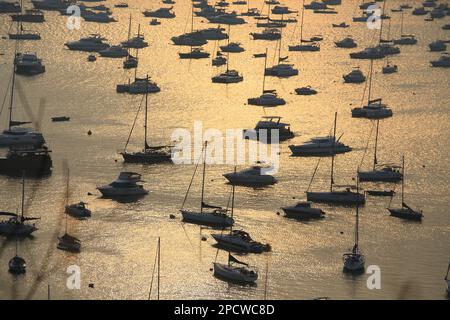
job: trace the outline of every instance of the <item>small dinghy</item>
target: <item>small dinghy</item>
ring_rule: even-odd
[[[372,196],[391,196],[391,197],[395,195],[395,191],[391,190],[367,190],[367,193]]]
[[[64,116],[56,116],[58,117],[53,117],[51,118],[53,122],[59,122],[70,121],[70,117]]]
[[[82,202],[81,202],[74,204],[66,205],[65,210],[65,212],[73,217],[78,218],[84,218],[91,217],[91,210],[90,210],[86,207],[86,203]]]
[[[96,56],[93,54],[91,54],[89,55],[87,60],[90,62],[93,62],[97,60]]]
[[[311,88],[311,86],[305,86],[307,87],[296,88],[295,91],[297,95],[314,95],[318,93],[315,89]]]
[[[266,53],[259,53],[257,54],[253,54],[253,57],[256,58],[265,58],[266,57]]]
[[[16,255],[10,260],[8,265],[9,267],[8,271],[13,274],[22,274],[26,272],[26,263],[24,259],[23,258]]]

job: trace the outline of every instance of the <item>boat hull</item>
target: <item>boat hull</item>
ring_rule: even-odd
[[[222,280],[233,283],[242,284],[251,284],[255,283],[258,277],[257,273],[253,272],[252,274],[248,274],[246,275],[238,271],[240,269],[236,268],[230,267],[226,264],[214,263],[214,276]]]
[[[365,204],[365,198],[364,194],[357,193],[351,192],[307,192],[307,201],[317,202],[322,203],[348,204],[350,205]]]
[[[398,209],[388,209],[390,213],[391,216],[399,218],[406,220],[417,221],[421,221],[423,216],[422,214],[411,210],[406,208],[402,208]]]
[[[184,222],[208,226],[213,227],[226,228],[230,227],[234,224],[234,220],[230,217],[225,215],[218,215],[208,212],[194,212],[185,210],[181,210],[182,217]]]
[[[324,213],[321,209],[313,208],[301,208],[293,206],[291,207],[283,207],[281,208],[285,214],[285,217],[299,220],[320,219],[324,218]]]
[[[272,176],[268,175],[262,175],[258,176],[252,175],[243,175],[231,173],[227,174],[224,174],[224,177],[228,180],[230,184],[234,185],[251,186],[266,186],[273,185],[277,183],[277,179]]]
[[[364,172],[360,171],[362,172],[358,172],[358,177],[361,182],[397,182],[402,180],[402,174],[398,172],[371,171],[365,172]]]
[[[107,186],[103,186],[105,187],[98,187],[97,189],[101,192],[104,197],[109,198],[131,197],[138,197],[143,196],[148,194],[148,191],[142,188],[114,188]]]
[[[123,158],[125,162],[130,163],[140,163],[153,164],[165,162],[172,162],[171,155],[172,154],[157,154],[135,153],[129,153],[123,152],[125,153],[121,153]]]
[[[21,155],[17,155],[13,154],[4,158],[0,158],[0,174],[11,176],[22,176],[25,171],[25,176],[35,177],[39,177],[51,174],[52,162],[50,155],[46,154],[42,155],[29,154]]]
[[[212,237],[217,241],[217,245],[221,247],[230,249],[238,252],[253,253],[261,253],[267,250],[267,246],[262,244],[250,243],[243,241],[241,238],[232,236],[227,234],[212,234]]]
[[[297,146],[293,145],[289,147],[292,153],[292,156],[315,157],[322,156],[332,156],[338,154],[342,154],[348,152],[349,152],[353,149],[347,146],[336,148],[325,148],[327,147],[319,148],[302,148],[302,146]]]

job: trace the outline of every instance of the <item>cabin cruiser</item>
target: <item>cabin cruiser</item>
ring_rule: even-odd
[[[316,137],[312,138],[308,141],[301,145],[290,145],[289,147],[291,151],[293,156],[329,156],[349,152],[353,149],[346,145],[341,142],[335,140],[334,136],[327,136],[325,137]]]
[[[144,36],[139,34],[138,35],[125,41],[121,42],[121,45],[125,48],[133,48],[137,49],[144,48],[148,46],[148,44],[145,40],[144,42]]]
[[[429,44],[430,51],[434,52],[445,51],[447,48],[447,46],[444,41],[440,40],[438,40]]]
[[[11,176],[21,176],[25,170],[26,176],[39,177],[45,176],[51,173],[52,165],[52,160],[50,156],[51,151],[45,146],[40,147],[20,146],[11,146],[5,156],[0,158],[0,174]]]
[[[199,47],[201,48],[191,48],[191,50],[190,52],[182,53],[180,51],[179,55],[180,59],[196,59],[209,58],[210,54],[209,53],[204,51],[203,48]]]
[[[45,67],[42,62],[42,59],[39,59],[35,53],[17,53],[15,59],[15,71],[17,74],[28,75],[36,75],[45,72]]]
[[[66,9],[71,5],[74,3],[70,0],[31,0],[32,4],[33,4],[34,8],[44,10],[55,10]]]
[[[141,181],[141,175],[137,173],[131,172],[121,172],[118,177],[115,181],[107,185],[101,186],[97,188],[100,191],[104,197],[108,197],[112,198],[116,197],[133,196],[142,196],[148,194],[148,190],[147,192],[142,185],[136,184]]]
[[[311,88],[311,86],[308,86],[304,87],[296,88],[295,91],[297,95],[314,95],[318,93],[315,89]]]
[[[446,54],[443,54],[438,60],[430,61],[433,67],[450,67],[450,55]]]
[[[43,12],[41,10],[37,9],[28,9],[30,10],[25,10],[25,12],[23,13],[10,15],[12,21],[25,22],[40,23],[45,21]]]
[[[222,279],[228,282],[242,284],[252,284],[256,282],[258,278],[257,270],[253,268],[242,262],[241,262],[229,254],[229,260],[228,264],[224,264],[215,262],[213,264],[214,276],[220,279]],[[239,264],[243,266],[237,266],[234,264]]]
[[[346,253],[343,255],[344,267],[343,267],[345,272],[360,272],[364,270],[365,261],[365,257],[360,252],[357,244],[356,243],[351,252]]]
[[[91,216],[91,210],[90,210],[86,207],[86,203],[82,202],[79,202],[79,203],[67,205],[65,207],[65,212],[73,217],[78,218],[86,218]]]
[[[220,46],[220,50],[223,52],[235,53],[239,53],[245,51],[245,50],[241,45],[240,43],[235,42],[231,42],[226,45],[222,46]]]
[[[245,19],[238,17],[236,12],[226,14],[222,14],[215,16],[206,17],[207,20],[211,23],[223,24],[230,25],[246,24]]]
[[[11,128],[3,131],[0,135],[0,147],[23,146],[28,146],[41,147],[45,144],[45,140],[42,133],[35,131],[31,128],[15,127],[11,127]]]
[[[385,57],[385,54],[377,47],[373,47],[375,48],[367,48],[359,52],[350,53],[350,58],[355,59],[381,59]]]
[[[121,84],[117,85],[116,90],[118,93],[122,93],[126,92],[132,94],[136,94],[155,93],[160,92],[160,88],[158,87],[157,83],[150,80],[151,79],[143,78],[138,78],[136,77],[134,81],[135,82],[130,83],[130,81],[126,84]]]
[[[358,175],[359,181],[364,182],[368,181],[383,182],[396,182],[401,181],[403,176],[396,166],[385,166],[381,168],[374,168],[374,170],[368,171],[358,171]]]
[[[82,17],[85,21],[90,22],[104,23],[117,22],[116,18],[111,17],[109,13],[107,12],[95,12],[88,10],[87,10],[83,12]]]
[[[264,170],[271,170],[267,167],[263,167],[259,165],[255,165],[250,168],[237,172],[227,173],[223,175],[229,182],[229,183],[233,185],[256,186],[265,186],[272,185],[277,183],[277,179],[271,175],[265,173]]]
[[[359,68],[354,68],[349,74],[343,75],[344,81],[346,83],[361,83],[366,81],[366,78],[362,72]]]
[[[291,10],[288,7],[284,6],[279,6],[277,5],[273,7],[271,11],[273,13],[271,14],[281,15],[288,14],[297,13],[297,11]]]
[[[314,42],[307,41],[301,40],[299,45],[289,45],[288,48],[289,51],[309,51],[311,52],[320,51],[320,46],[318,43]]]
[[[326,3],[316,1],[312,1],[310,4],[306,4],[304,5],[304,9],[311,10],[322,10],[329,9],[329,8]]]
[[[73,252],[80,252],[81,248],[81,241],[77,238],[68,234],[69,233],[65,233],[62,237],[58,237],[59,242],[58,243],[57,248],[64,251]]]
[[[373,100],[369,100],[368,105],[361,107],[357,107],[352,109],[352,117],[357,118],[380,119],[391,117],[393,114],[392,110],[386,105],[382,103],[382,99],[375,99]]]
[[[224,84],[233,83],[237,83],[243,81],[243,76],[239,74],[239,72],[235,70],[226,70],[225,72],[221,73],[220,74],[213,77],[212,78],[212,82],[215,83],[226,83]]]
[[[281,122],[282,117],[276,116],[264,116],[256,125],[254,129],[248,129],[244,130],[244,139],[252,139],[264,142],[270,143],[274,140],[273,142],[285,141],[294,137],[294,133],[290,130],[290,124]],[[277,131],[276,139],[272,138],[272,131]]]
[[[212,237],[216,240],[219,247],[229,248],[229,249],[247,253],[260,253],[271,250],[269,244],[263,244],[252,239],[248,233],[242,230],[232,230],[230,234],[212,234]]]
[[[399,54],[400,53],[400,49],[388,43],[380,43],[376,48],[383,54],[386,56],[387,55]]]
[[[279,64],[265,69],[265,75],[268,76],[285,77],[289,77],[298,75],[298,69],[293,68],[293,64],[289,64],[279,63]]]
[[[8,271],[13,274],[22,274],[26,272],[26,262],[23,258],[18,256],[19,255],[16,255],[9,261],[8,266]]]
[[[206,40],[224,40],[229,38],[228,34],[227,34],[223,31],[226,29],[219,27],[215,28],[209,28],[201,30],[196,31],[197,34],[201,37]]]
[[[293,206],[287,206],[281,208],[285,214],[286,217],[300,220],[319,219],[324,218],[325,213],[322,209],[316,208],[311,207],[311,202],[302,201]]]
[[[113,45],[106,49],[99,51],[100,56],[104,57],[113,58],[123,58],[128,56],[128,51],[121,45]]]
[[[349,37],[347,37],[339,41],[335,42],[336,47],[343,48],[353,48],[357,47],[357,43],[351,38]]]
[[[254,105],[266,107],[274,107],[280,105],[285,105],[286,101],[278,96],[276,92],[267,92],[256,98],[249,98],[248,100],[248,104],[250,105]]]
[[[149,10],[145,10],[143,13],[145,17],[162,18],[170,19],[171,18],[175,18],[176,14],[172,11],[173,7],[168,7],[170,8],[160,8],[156,10],[153,11]]]
[[[17,13],[21,12],[21,6],[19,2],[4,1],[0,1],[0,13]]]
[[[110,47],[110,45],[102,41],[106,40],[99,35],[97,34],[92,34],[87,37],[81,38],[80,40],[76,41],[72,41],[65,43],[65,47],[66,46],[71,50],[86,51],[90,52],[95,51],[99,51],[104,50]]]
[[[212,65],[215,66],[221,66],[226,64],[227,62],[227,58],[226,58],[219,52],[217,52],[216,58],[212,59]]]
[[[417,40],[414,35],[400,35],[402,36],[398,39],[394,39],[393,42],[394,44],[401,45],[413,45],[417,43]]]
[[[172,42],[176,45],[195,46],[201,46],[207,43],[207,41],[200,32],[197,31],[189,33],[183,34],[179,36],[175,36],[171,38]]]
[[[254,40],[277,40],[281,38],[281,33],[280,29],[274,28],[266,28],[260,33],[254,32],[249,34],[253,37]]]

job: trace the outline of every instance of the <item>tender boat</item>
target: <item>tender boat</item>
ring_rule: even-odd
[[[205,178],[206,170],[206,156],[207,142],[205,142],[204,147],[202,151],[203,155],[203,163],[201,195],[200,210],[190,210],[184,209],[184,202],[181,210],[180,211],[184,222],[214,227],[219,228],[227,228],[231,227],[234,223],[234,219],[227,214],[229,210],[221,207],[207,204],[204,201]],[[185,198],[186,199],[190,191],[191,183],[187,190]],[[193,176],[196,172],[195,170]]]
[[[320,219],[325,217],[325,213],[322,209],[316,208],[311,207],[311,203],[309,202],[302,201],[293,206],[287,206],[281,208],[285,214],[286,218],[291,218],[299,220]]]
[[[337,28],[347,28],[351,25],[347,24],[345,23],[347,22],[343,22],[339,24],[334,24],[333,22],[332,27]]]
[[[226,58],[219,52],[217,52],[216,58],[212,59],[212,65],[215,66],[221,66],[227,64],[227,58]]]
[[[156,19],[158,18],[153,18],[149,23],[149,25],[156,26],[154,25],[159,25],[162,23],[158,20]]]
[[[243,134],[245,139],[251,139],[260,141],[268,143],[284,141],[290,139],[294,137],[294,133],[290,130],[290,124],[281,122],[282,117],[276,116],[264,116],[257,124],[254,129],[248,129],[244,130]]]
[[[121,45],[114,45],[112,46],[111,46],[106,49],[99,51],[100,56],[104,57],[113,58],[123,58],[128,56],[128,51]]]
[[[144,189],[142,185],[136,184],[141,181],[141,175],[137,173],[131,172],[121,172],[118,177],[115,181],[107,185],[101,186],[97,188],[102,194],[105,197],[115,198],[115,197],[138,196],[142,196],[148,194],[148,191]]]
[[[242,262],[233,257],[230,253],[229,255],[228,264],[224,264],[215,262],[213,263],[214,269],[214,276],[220,279],[222,279],[228,282],[240,284],[252,284],[256,282],[258,278],[258,274],[256,269],[248,266],[248,264]]]
[[[395,73],[399,70],[398,69],[397,65],[393,65],[389,64],[389,62],[384,66],[382,68],[382,73],[385,74],[390,74]]]
[[[349,37],[347,37],[339,41],[335,42],[336,47],[343,48],[353,48],[357,47],[357,43],[351,38]]]
[[[238,172],[227,173],[223,175],[229,182],[229,183],[233,185],[253,186],[259,186],[259,187],[272,185],[277,183],[277,179],[271,175],[265,172],[265,170],[269,171],[271,169],[267,167],[263,167],[259,165],[256,165]]]
[[[66,46],[71,50],[86,51],[90,52],[95,51],[93,52],[105,50],[110,47],[110,45],[102,41],[106,40],[99,35],[97,34],[91,34],[90,36],[79,39],[81,40],[76,41],[72,41],[65,43],[65,47]]]
[[[160,8],[156,10],[152,11],[150,10],[145,10],[143,13],[145,17],[160,18],[170,19],[176,17],[175,13],[172,11],[173,7],[168,7],[170,8]]]
[[[17,53],[15,59],[15,73],[23,75],[35,75],[40,74],[45,72],[45,67],[42,62],[42,59],[39,59],[35,53]]]
[[[343,75],[343,78],[345,83],[361,83],[366,81],[366,78],[362,72],[359,68],[354,68],[349,74]]]

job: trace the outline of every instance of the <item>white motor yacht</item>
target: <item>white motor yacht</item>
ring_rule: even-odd
[[[145,10],[143,13],[145,17],[160,18],[170,19],[176,17],[175,13],[172,11],[173,7],[168,7],[170,8],[160,8],[156,10],[152,11],[150,10]]]
[[[288,48],[289,51],[302,51],[311,52],[320,51],[320,47],[319,43],[313,42],[308,42],[300,41],[300,44],[296,45],[289,45]]]
[[[339,41],[335,42],[336,47],[343,48],[353,48],[357,47],[357,43],[351,38],[349,37],[347,37]]]
[[[213,77],[212,78],[212,82],[215,83],[225,83],[225,84],[242,82],[243,80],[243,76],[239,74],[239,72],[235,70],[226,70],[226,71],[217,75]]]
[[[250,33],[254,40],[279,40],[281,37],[281,33],[280,29],[274,28],[266,28],[260,33],[256,32]]]
[[[282,98],[278,97],[277,93],[275,92],[265,92],[267,93],[263,93],[261,96],[254,98],[249,98],[248,100],[248,104],[250,105],[254,105],[266,107],[275,107],[281,105],[285,105],[286,101]]]
[[[115,181],[107,185],[101,186],[97,188],[102,194],[105,197],[115,198],[116,197],[136,196],[140,196],[148,194],[148,191],[144,189],[142,185],[136,184],[141,181],[141,175],[137,173],[131,172],[121,172],[118,177]]]
[[[287,206],[281,208],[285,214],[286,217],[300,220],[319,219],[324,218],[325,213],[322,209],[316,208],[311,207],[311,203],[309,202],[302,201],[293,206]]]
[[[322,10],[329,9],[329,7],[323,2],[315,1],[313,1],[309,4],[305,4],[304,7],[305,9],[314,10]]]
[[[240,43],[235,42],[231,42],[226,45],[222,46],[220,46],[220,50],[223,52],[235,53],[239,53],[245,51],[245,50],[241,45]]]
[[[326,136],[324,137],[315,137],[311,139],[303,144],[299,145],[290,145],[289,147],[291,151],[293,156],[328,156],[350,152],[352,148],[339,141],[336,141],[335,136]]]
[[[282,117],[276,116],[264,116],[256,125],[254,129],[248,129],[244,130],[244,139],[252,139],[267,143],[283,141],[290,139],[294,137],[294,133],[290,130],[290,124],[281,122]],[[276,132],[276,137],[272,137]]]
[[[259,165],[256,165],[238,172],[233,172],[222,175],[228,180],[230,184],[234,185],[255,186],[268,186],[277,183],[277,179],[271,175],[264,173],[264,169],[268,169],[267,167],[263,167]]]
[[[361,83],[366,81],[366,78],[362,72],[359,68],[354,68],[349,74],[343,75],[343,78],[345,83]]]
[[[195,32],[186,33],[179,36],[175,36],[171,38],[172,42],[176,45],[191,46],[201,46],[207,43],[207,41],[202,35],[200,32],[195,31]]]
[[[217,241],[217,245],[221,247],[228,248],[235,251],[249,253],[261,253],[270,250],[270,246],[256,241],[252,239],[248,233],[242,230],[232,230],[230,233],[212,234],[212,237]]]
[[[124,46],[118,45],[114,45],[106,49],[99,51],[100,56],[104,57],[113,58],[123,58],[128,56],[128,50],[123,47]]]
[[[356,118],[379,119],[387,118],[393,116],[393,112],[387,105],[382,103],[382,99],[380,97],[379,99],[369,100],[367,105],[360,107],[353,108],[351,111],[352,113],[352,117]]]
[[[293,64],[280,63],[271,67],[267,67],[265,70],[265,74],[266,76],[287,77],[295,76],[299,73],[298,69],[294,68]]]
[[[286,6],[282,6],[276,5],[271,9],[272,14],[278,15],[282,15],[287,14],[297,13],[297,11],[292,10],[288,7]]]
[[[447,46],[445,42],[441,40],[436,40],[438,41],[431,42],[429,45],[430,51],[434,52],[445,51],[447,48]]]
[[[31,1],[33,5],[36,9],[49,10],[56,10],[67,9],[72,3],[72,1],[68,0],[31,0]]]
[[[204,51],[203,48],[199,47],[200,48],[191,48],[191,51],[187,52],[182,52],[178,53],[181,60],[182,59],[200,59],[209,58],[210,54],[209,53]]]
[[[77,41],[72,41],[65,43],[65,47],[66,46],[71,50],[88,51],[88,52],[105,50],[106,49],[110,47],[110,45],[102,41],[106,40],[99,35],[97,34],[93,34],[87,37],[84,37]]]
[[[15,71],[17,74],[28,75],[35,75],[40,74],[45,72],[45,66],[35,53],[17,53],[15,59]]]

